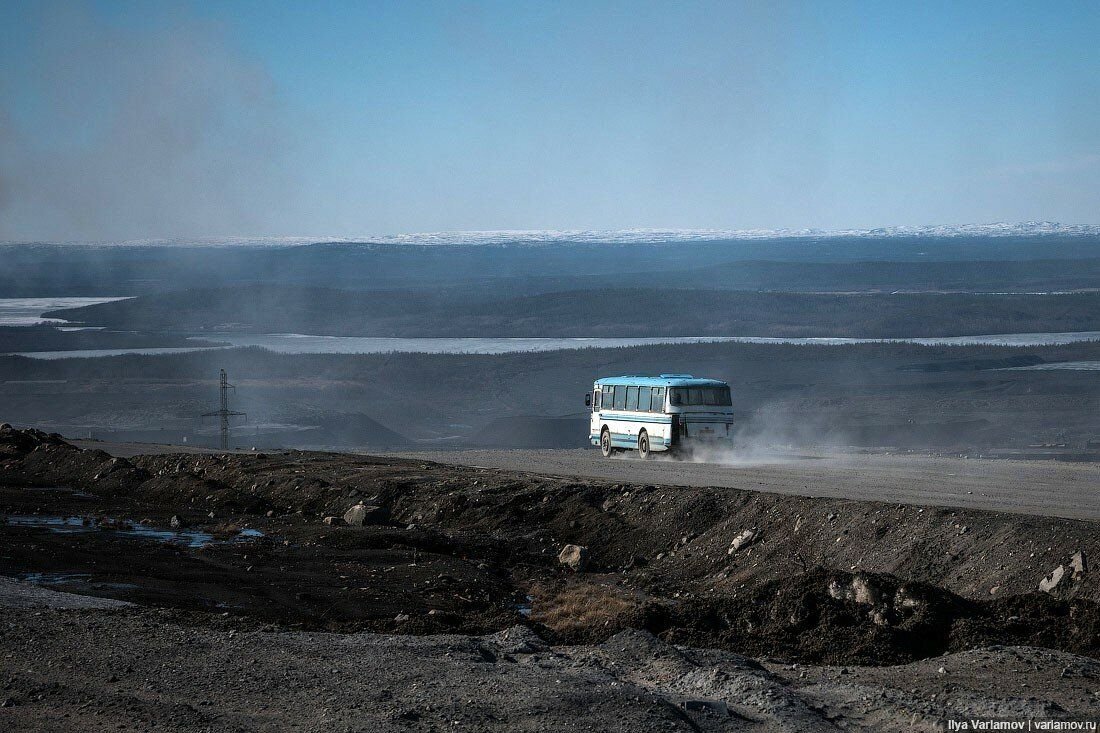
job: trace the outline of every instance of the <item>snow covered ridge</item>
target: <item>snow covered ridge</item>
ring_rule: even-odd
[[[683,243],[728,240],[760,240],[786,238],[808,239],[926,237],[931,238],[1040,236],[1100,236],[1100,225],[1067,225],[1051,222],[1023,222],[932,226],[897,226],[867,229],[750,229],[746,230],[702,229],[550,230],[511,230],[442,232],[368,236],[257,237],[223,237],[143,239],[114,242],[86,242],[38,243],[110,246],[226,246],[283,247],[327,243],[414,245],[423,246],[576,243],[638,244],[661,243]]]

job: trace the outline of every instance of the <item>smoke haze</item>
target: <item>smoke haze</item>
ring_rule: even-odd
[[[254,230],[284,207],[291,188],[279,164],[288,141],[278,123],[278,103],[272,81],[263,66],[231,47],[220,26],[181,15],[162,27],[135,29],[108,23],[81,6],[60,6],[39,12],[35,17],[34,44],[26,68],[33,69],[32,78],[5,78],[4,91],[24,83],[34,90],[35,117],[46,119],[46,129],[35,129],[33,139],[14,124],[20,110],[0,107],[0,238],[78,239],[85,240],[137,238],[160,232],[181,236]]]

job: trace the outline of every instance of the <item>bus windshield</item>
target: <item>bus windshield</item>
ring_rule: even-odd
[[[728,386],[704,386],[702,387],[670,387],[670,404],[676,406],[732,406],[730,390]]]

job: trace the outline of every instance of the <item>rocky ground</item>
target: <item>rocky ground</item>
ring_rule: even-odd
[[[317,453],[151,455],[119,458],[34,431],[0,430],[0,575],[0,701],[18,729],[95,729],[576,730],[931,729],[946,717],[970,715],[1064,718],[1097,715],[1100,698],[1100,580],[1087,564],[1100,550],[1095,522],[964,509],[787,496],[723,488],[627,484],[399,459]]]

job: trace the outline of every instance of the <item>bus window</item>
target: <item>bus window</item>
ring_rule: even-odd
[[[731,402],[730,391],[728,387],[715,387],[703,389],[706,406],[731,406]]]
[[[700,405],[704,404],[703,395],[703,388],[688,388],[688,394],[687,405]]]
[[[614,409],[619,410],[623,410],[625,407],[627,392],[626,388],[622,386],[616,387],[614,398]]]
[[[652,389],[652,410],[658,412],[664,412],[664,388],[660,387],[656,387]]]
[[[648,387],[644,387],[640,389],[637,410],[647,412],[651,411],[651,404],[652,390]]]
[[[601,400],[603,408],[609,409],[613,409],[614,393],[614,386],[602,386],[602,395]]]
[[[639,387],[627,387],[626,398],[626,403],[625,408],[629,411],[637,411],[639,398]]]
[[[600,410],[601,394],[600,390],[593,393],[592,404],[592,409],[594,412]]]
[[[686,390],[681,388],[672,388],[670,391],[670,401],[672,405],[679,406],[683,404]]]

